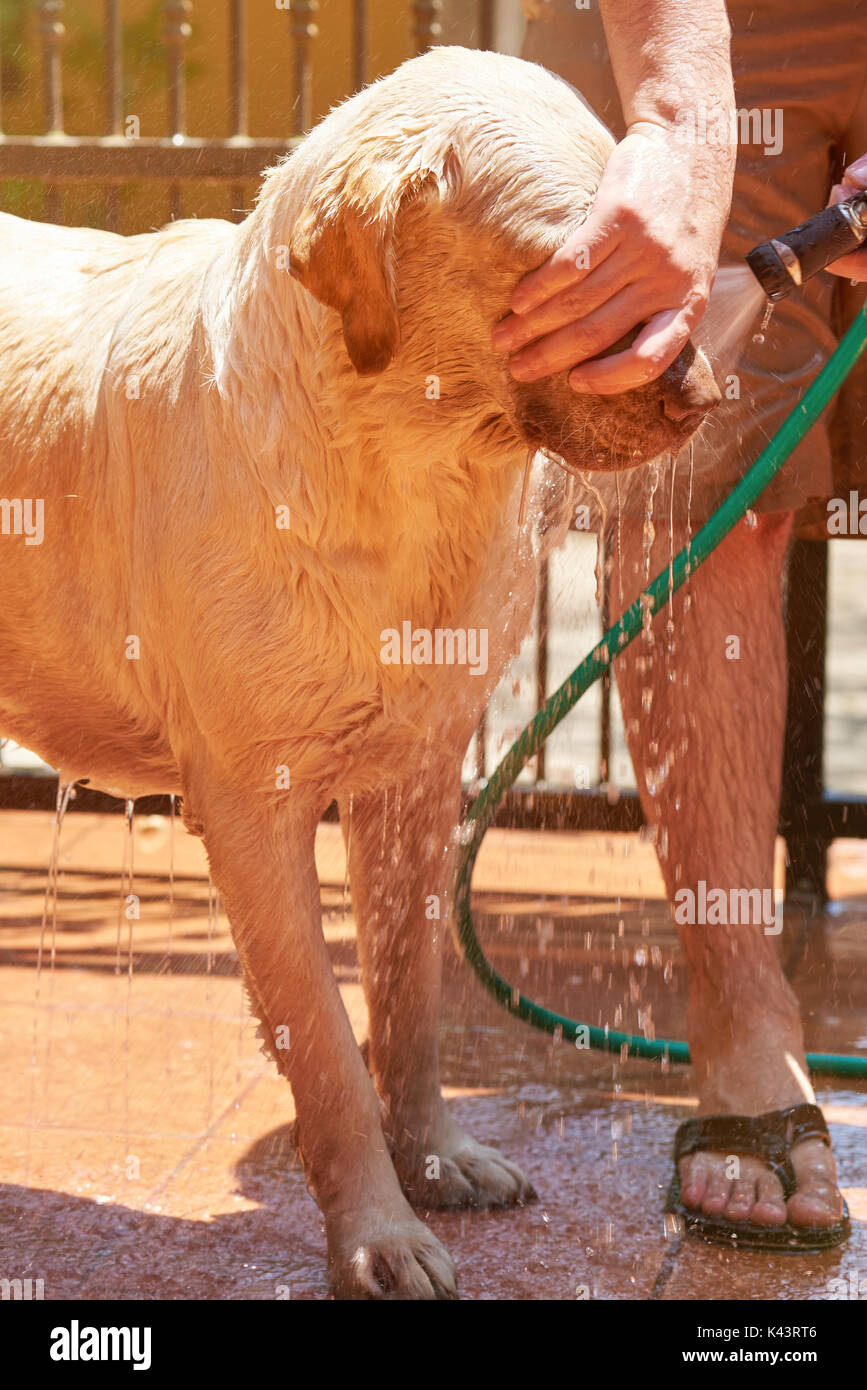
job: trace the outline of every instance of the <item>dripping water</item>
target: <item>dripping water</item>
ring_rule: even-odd
[[[597,503],[600,511],[600,522],[597,532],[597,544],[594,574],[597,606],[601,608],[603,603],[604,585],[604,541],[607,519],[605,502],[601,493],[590,480],[586,474],[582,474],[582,481]]]
[[[219,896],[209,869],[208,878],[207,938],[206,973],[207,980],[206,997],[209,1041],[208,1046],[208,1125],[212,1123],[214,1110],[215,1070],[214,1013],[213,967],[214,963],[214,945],[219,919]]]
[[[615,473],[615,483],[617,514],[617,560],[619,600],[619,612],[622,613],[624,608],[622,562],[622,507],[621,484],[621,473],[619,469]]]
[[[392,837],[392,845],[391,860],[392,866],[396,869],[400,867],[401,844],[401,788],[398,784],[395,790],[394,817],[394,829]]]
[[[170,796],[170,827],[169,860],[168,909],[167,957],[170,965],[173,946],[173,931],[175,900],[175,837],[176,815],[176,798],[174,792]]]
[[[35,1128],[34,1107],[39,1044],[39,1028],[41,981],[45,944],[45,936],[50,909],[51,921],[51,941],[49,987],[49,1000],[53,994],[56,953],[56,934],[61,832],[68,805],[74,794],[74,782],[64,783],[59,779],[56,800],[52,845],[41,921],[37,954],[28,1098],[28,1117],[25,1160],[25,1184],[29,1181],[31,1157],[31,1138]],[[50,1067],[52,1006],[49,1001],[49,1023],[43,1069],[46,1091],[51,1071]]]
[[[518,517],[518,533],[516,537],[515,567],[517,571],[520,536],[525,521],[526,507],[531,469],[534,454],[532,449],[528,449],[526,455]]]
[[[683,609],[684,615],[690,610],[692,602],[691,587],[691,548],[693,536],[692,529],[692,518],[691,514],[694,483],[694,442],[691,438],[688,446],[689,454],[686,518],[686,535],[685,592],[683,602]]]
[[[763,316],[758,331],[753,334],[752,340],[754,344],[760,345],[765,342],[765,332],[769,325],[775,307],[774,302],[769,300],[765,307]]]
[[[37,958],[36,983],[36,997],[39,998],[45,934],[50,906],[51,921],[50,980],[49,993],[53,992],[56,947],[57,906],[59,871],[60,839],[64,819],[70,800],[74,793],[74,783],[59,782],[57,792],[52,847],[41,922]]]
[[[124,801],[124,841],[121,874],[121,890],[117,914],[116,948],[114,973],[117,977],[121,972],[121,948],[124,916],[128,924],[128,975],[132,975],[132,931],[129,898],[133,891],[134,870],[133,859],[134,815],[134,801],[128,798]]]
[[[353,794],[350,794],[348,800],[348,809],[346,833],[345,858],[345,865],[342,895],[342,914],[346,918],[349,907],[349,871],[352,833]]]
[[[674,650],[673,593],[675,546],[674,506],[676,474],[679,455],[670,456],[670,487],[669,520],[670,537],[669,556],[668,616],[666,629],[668,654],[673,658]]]
[[[124,846],[121,883],[121,894],[118,912],[118,926],[115,971],[116,976],[120,974],[120,948],[122,915],[125,911],[127,922],[127,952],[128,956],[123,1054],[124,1058],[124,1134],[125,1138],[124,1153],[129,1153],[131,1131],[130,1120],[130,1078],[133,948],[132,937],[133,905],[130,900],[134,891],[134,799],[127,798],[124,803]]]
[[[379,860],[383,863],[385,856],[385,847],[387,831],[388,811],[388,787],[385,788],[383,800],[383,811],[382,832],[379,850]]]
[[[219,915],[219,896],[211,875],[209,871],[208,880],[208,905],[206,973],[209,977],[213,973],[214,961],[214,942],[217,931]]]
[[[167,998],[167,1015],[170,1020],[172,1016],[172,970],[173,934],[175,906],[175,841],[176,819],[176,794],[170,793],[169,839],[168,894],[168,914],[166,956],[166,969],[168,993]],[[172,1055],[174,1048],[170,1046],[166,1050],[166,1077],[170,1078],[172,1074]]]
[[[642,538],[643,584],[646,588],[650,578],[651,553],[655,537],[655,529],[653,518],[654,499],[659,486],[660,472],[658,460],[654,460],[649,464],[650,480],[650,485],[647,497]]]

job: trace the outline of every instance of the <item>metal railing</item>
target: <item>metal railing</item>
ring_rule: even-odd
[[[312,87],[319,0],[292,0],[286,7],[287,59],[292,59],[292,129],[289,137],[253,138],[248,133],[249,84],[247,70],[248,0],[227,0],[229,23],[229,80],[226,98],[231,125],[229,137],[190,137],[186,129],[187,86],[185,48],[192,34],[193,0],[168,0],[161,6],[167,89],[166,133],[162,136],[128,138],[123,134],[121,0],[104,0],[104,133],[79,137],[65,132],[63,86],[64,0],[41,0],[33,6],[39,21],[44,132],[40,134],[10,135],[2,131],[2,94],[0,90],[0,179],[33,179],[45,184],[47,195],[46,220],[57,220],[56,185],[66,182],[128,183],[146,179],[166,182],[172,189],[189,180],[219,183],[258,178],[268,161],[286,152],[312,125]],[[441,0],[418,0],[407,7],[412,50],[421,54],[440,37]],[[353,0],[351,82],[347,95],[362,86],[367,76],[367,0]],[[483,46],[489,45],[493,27],[494,0],[478,0],[476,30]]]

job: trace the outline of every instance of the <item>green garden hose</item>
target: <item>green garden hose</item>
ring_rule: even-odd
[[[472,872],[482,841],[501,800],[523,768],[576,703],[642,629],[646,606],[655,615],[695,569],[702,564],[757,500],[843,382],[867,345],[867,302],[826,364],[743,479],[672,563],[602,636],[601,640],[543,706],[509,750],[473,804],[462,829],[451,920],[458,947],[485,987],[509,1012],[543,1031],[560,1036],[572,1043],[629,1056],[689,1063],[690,1055],[686,1042],[661,1039],[653,1040],[583,1024],[538,1005],[501,977],[487,960],[476,935],[470,905]],[[812,1072],[847,1077],[867,1077],[867,1058],[829,1054],[808,1054],[807,1061]]]

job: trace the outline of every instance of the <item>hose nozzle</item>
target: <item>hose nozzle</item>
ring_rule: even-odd
[[[769,300],[774,302],[782,299],[833,262],[859,248],[867,238],[867,192],[863,192],[825,209],[803,223],[778,237],[758,245],[747,254],[746,260]]]

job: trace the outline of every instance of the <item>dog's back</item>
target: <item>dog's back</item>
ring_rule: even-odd
[[[75,707],[80,743],[105,748],[105,761],[130,760],[130,747],[144,738],[151,750],[145,761],[150,762],[161,738],[157,728],[149,729],[132,662],[123,659],[123,642],[136,624],[135,569],[152,559],[131,532],[135,492],[145,493],[149,478],[172,463],[155,430],[147,383],[158,377],[162,392],[173,377],[191,370],[190,337],[197,310],[196,289],[216,250],[237,231],[231,224],[212,221],[174,223],[159,232],[127,238],[96,230],[50,226],[0,214],[0,643],[4,672],[0,678],[0,716],[31,734],[33,744],[47,758],[68,743],[64,711]],[[150,456],[130,447],[130,432],[144,428],[155,444]],[[31,680],[33,644],[43,653],[41,680]],[[82,717],[93,727],[81,738]]]
[[[213,221],[175,223],[158,232],[126,238],[93,229],[58,227],[0,213],[0,491],[7,496],[25,494],[58,478],[58,469],[69,467],[63,483],[78,484],[86,453],[94,446],[100,394],[116,388],[113,355],[122,335],[142,335],[142,305],[146,302],[156,323],[164,304],[166,337],[177,338],[178,313],[191,306],[193,296],[178,295],[178,283],[195,284],[196,265],[204,269],[221,242],[236,232],[231,224]],[[149,279],[147,296],[138,292]],[[133,316],[124,314],[135,300]]]

